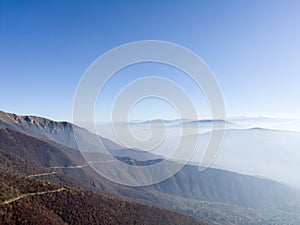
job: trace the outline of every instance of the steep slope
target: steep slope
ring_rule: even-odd
[[[45,169],[37,165],[33,165],[27,161],[16,156],[0,150],[0,158],[1,162],[0,173],[1,190],[0,193],[0,218],[1,224],[204,224],[190,217],[156,207],[108,196],[99,195],[99,193],[85,189],[81,189],[70,186],[63,186],[54,182],[50,182],[43,178],[38,180],[34,177],[30,176],[24,176],[24,174],[33,173],[39,174]]]
[[[31,116],[21,116],[14,114],[7,113],[0,111],[0,125],[4,126],[17,131],[39,138],[55,141],[65,146],[75,149],[77,149],[77,145],[73,133],[73,127],[70,123],[64,122],[57,122],[46,119],[41,117]]]
[[[146,200],[165,201],[160,198],[158,194],[150,190],[145,191],[143,188],[139,189],[134,189],[111,182],[103,178],[90,167],[87,164],[81,156],[80,152],[58,144],[52,141],[48,141],[30,136],[5,127],[0,127],[0,149],[5,149],[7,152],[15,154],[21,158],[34,163],[38,165],[49,169],[52,171],[60,172],[73,177],[85,185],[99,189],[103,192],[118,195],[133,197],[137,199]]]
[[[281,221],[300,221],[299,211],[299,196],[297,192],[286,186],[272,181],[215,169],[209,169],[202,173],[198,173],[198,167],[187,165],[179,172],[168,180],[152,186],[142,187],[127,187],[113,183],[101,177],[92,169],[87,164],[83,159],[78,151],[49,140],[34,137],[23,132],[19,132],[14,129],[9,128],[2,123],[0,127],[0,148],[17,155],[22,158],[30,161],[47,168],[45,173],[57,172],[71,176],[76,179],[80,180],[79,185],[84,185],[95,188],[103,193],[108,193],[109,195],[120,196],[154,204],[196,217],[205,220],[210,223],[216,224],[227,218],[230,224],[240,224],[241,220],[245,224],[249,220],[256,221],[261,217],[264,224],[271,219],[270,215],[274,215],[277,219],[277,223],[284,223]],[[132,159],[128,157],[118,158],[130,164],[143,165],[154,163],[156,161],[140,161]],[[265,212],[266,208],[272,212]],[[292,225],[297,223],[288,222]],[[284,220],[284,218],[289,218],[289,220]]]
[[[246,207],[265,208],[274,208],[296,212],[300,212],[300,192],[282,184],[269,180],[235,173],[216,169],[208,169],[205,171],[200,173],[197,166],[186,165],[183,169],[174,176],[169,179],[158,184],[154,185],[156,189],[170,195],[177,196],[194,200],[205,200],[207,201],[238,205]]]
[[[134,149],[128,149],[121,146],[105,138],[96,135],[83,128],[81,128],[73,124],[66,122],[58,122],[50,120],[45,118],[34,116],[21,116],[14,114],[4,112],[0,110],[0,125],[19,132],[41,139],[50,140],[55,142],[61,145],[77,150],[78,146],[74,136],[75,128],[80,135],[80,139],[84,146],[86,151],[93,151],[97,147],[89,140],[100,138],[107,150],[109,150],[112,155],[123,157],[127,156],[138,160],[142,160],[155,159],[159,157],[150,153],[138,151]]]
[[[93,186],[103,191],[116,194],[127,195],[132,192],[131,197],[144,200],[158,201],[159,197],[158,192],[164,193],[170,196],[174,196],[188,199],[205,200],[230,204],[235,204],[248,207],[271,208],[275,208],[289,210],[299,210],[298,205],[298,198],[295,198],[296,192],[281,184],[272,181],[215,169],[207,169],[205,172],[199,173],[197,166],[187,165],[175,175],[167,180],[155,185],[142,188],[134,188],[134,193],[132,188],[118,185],[107,180],[98,175],[84,160],[79,152],[60,145],[53,142],[35,138],[4,127],[0,128],[0,147],[25,159],[54,170],[74,177],[80,180],[87,185]],[[135,162],[138,166],[144,163],[130,159],[129,162]],[[121,158],[126,161],[127,158]],[[138,174],[133,175],[138,177]]]

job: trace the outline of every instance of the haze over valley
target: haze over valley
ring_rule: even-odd
[[[10,1],[0,0],[0,211],[0,225],[209,225],[300,225],[300,87],[300,1],[251,0],[129,1],[58,1],[42,0]]]
[[[93,168],[93,163],[85,161],[77,148],[73,133],[75,129],[82,129],[85,139],[96,135],[66,122],[55,122],[44,118],[29,116],[22,116],[1,112],[0,121],[0,134],[1,138],[0,147],[4,162],[3,166],[8,165],[7,156],[13,165],[13,173],[20,173],[18,160],[22,159],[25,164],[31,167],[30,172],[25,172],[25,176],[35,179],[49,181],[54,184],[63,184],[64,186],[57,186],[49,189],[54,191],[61,190],[61,194],[65,193],[62,188],[78,188],[91,189],[97,192],[122,199],[132,200],[166,208],[191,216],[195,219],[213,224],[217,224],[226,221],[231,224],[266,222],[297,224],[300,220],[299,210],[300,206],[300,189],[271,180],[266,177],[249,176],[220,169],[209,168],[201,173],[197,163],[186,165],[175,175],[164,181],[157,184],[136,188],[119,185],[100,176]],[[141,152],[135,149],[125,148],[112,142],[107,139],[103,139],[105,144],[117,160],[130,165],[149,165],[153,163],[158,163],[161,157],[148,152]],[[138,174],[128,174],[127,179],[143,179],[144,175],[142,172]],[[98,156],[94,155],[92,159],[100,159],[110,166],[112,162],[105,162],[106,156],[97,152]],[[40,188],[38,192],[30,192],[42,197],[44,192]],[[3,200],[20,202],[24,201],[9,199],[5,193]],[[80,217],[85,213],[80,211],[79,218],[91,221],[88,217]],[[187,224],[181,221],[187,221],[192,218],[183,218],[178,224]],[[18,179],[25,179],[23,171]],[[160,221],[171,219],[167,217],[159,220]],[[262,129],[249,129],[256,132]],[[87,143],[86,147],[95,148]],[[9,196],[17,196],[12,192]],[[1,171],[6,172],[5,166]],[[129,204],[140,204],[138,203],[125,203]],[[5,214],[2,218],[6,220]],[[17,203],[14,207],[19,207]],[[246,128],[245,132],[250,131]],[[3,210],[7,210],[4,206]]]

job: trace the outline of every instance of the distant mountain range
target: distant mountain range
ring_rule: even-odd
[[[300,120],[294,119],[285,119],[261,117],[236,117],[232,118],[227,118],[226,121],[200,120],[169,120],[165,123],[166,129],[166,133],[163,145],[152,152],[163,157],[167,157],[172,154],[177,143],[182,136],[194,139],[198,138],[198,145],[189,163],[196,165],[200,164],[210,139],[213,123],[215,123],[215,129],[222,129],[221,125],[225,125],[225,129],[224,136],[220,150],[216,159],[212,164],[211,167],[232,171],[243,174],[247,174],[267,178],[281,182],[300,188],[300,181],[298,173],[300,170],[300,157],[299,146],[300,134],[299,130],[300,124]],[[153,133],[160,129],[161,123],[155,123],[150,127],[150,121],[145,121],[142,123],[136,123],[130,126],[132,132],[137,136],[146,138]],[[104,136],[114,141],[119,141],[114,138],[114,134],[104,132],[106,130],[104,126],[103,133]],[[130,146],[136,146],[133,141]],[[179,158],[178,161],[184,161]],[[142,149],[145,147],[140,145]]]
[[[174,219],[179,224],[197,224],[196,220],[214,224],[300,224],[300,197],[298,191],[287,186],[270,180],[244,175],[217,169],[208,169],[200,174],[197,167],[192,165],[187,165],[174,176],[158,184],[142,187],[128,187],[111,182],[98,175],[85,161],[78,150],[73,134],[74,125],[66,122],[55,122],[44,118],[29,116],[21,116],[0,112],[0,155],[3,159],[1,163],[2,173],[8,178],[4,181],[6,189],[1,191],[5,196],[0,199],[4,201],[25,193],[30,185],[24,188],[11,186],[15,183],[23,182],[25,176],[37,174],[47,174],[40,177],[31,177],[29,182],[36,183],[37,188],[31,191],[39,192],[50,190],[58,190],[65,186],[74,190],[74,198],[90,206],[95,204],[92,199],[102,199],[104,195],[117,200],[110,202],[106,199],[102,200],[113,207],[108,209],[108,215],[117,221],[121,217],[127,218],[130,223],[134,224],[133,219],[139,216],[138,208],[140,203],[148,203],[142,207],[149,207],[150,212],[142,220],[149,220],[148,224],[170,224],[175,224]],[[62,211],[65,206],[61,205],[53,212],[53,202],[62,200],[72,198],[72,193],[62,191],[58,193],[48,193],[54,198],[52,203],[47,201],[41,194],[36,200],[34,197],[26,198],[18,203],[13,203],[13,209],[3,205],[0,209],[15,220],[22,214],[21,208],[33,204],[42,205],[45,215],[53,216],[53,220],[72,223],[72,213]],[[152,164],[161,159],[141,155],[138,150],[130,149],[125,149],[109,140],[103,139],[114,154],[117,159],[129,164],[142,165]],[[169,211],[158,210],[158,206],[194,217],[195,220]],[[122,210],[120,201],[125,201],[126,208],[131,208],[128,212]],[[147,217],[157,218],[153,216],[152,212],[161,219],[155,222]],[[44,181],[51,182],[43,189],[39,189]],[[122,213],[114,217],[110,212]],[[61,216],[69,213],[70,219]],[[86,198],[80,197],[82,189]],[[2,213],[3,220],[10,221]],[[89,131],[80,128],[90,136]],[[64,193],[68,193],[69,197],[65,197]],[[66,201],[70,205],[76,204]],[[167,216],[162,218],[161,213]],[[139,176],[138,173],[131,176]],[[129,214],[137,216],[130,217]],[[99,207],[95,205],[95,210]]]
[[[129,121],[129,125],[146,125],[151,123],[156,124],[160,124],[164,123],[166,127],[167,125],[172,127],[181,126],[195,125],[202,126],[212,126],[213,122],[216,125],[221,124],[225,124],[226,128],[233,129],[249,128],[256,127],[264,128],[268,129],[281,130],[300,131],[299,124],[300,126],[300,119],[297,118],[293,119],[276,118],[262,117],[257,117],[237,116],[235,117],[229,117],[224,120],[202,119],[198,120],[188,119],[182,119],[166,120],[162,119],[146,120],[139,120]]]
[[[160,123],[164,123],[168,125],[178,125],[193,124],[197,124],[214,123],[226,123],[230,124],[231,122],[224,120],[217,120],[205,119],[199,120],[181,119],[168,120],[160,119],[153,119],[155,120],[150,120],[138,121],[140,120],[130,121],[129,124],[132,125],[148,124],[152,123],[156,124]]]

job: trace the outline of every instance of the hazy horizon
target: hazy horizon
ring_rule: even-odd
[[[299,84],[300,30],[299,1],[251,1],[239,2],[235,1],[219,2],[210,1],[168,2],[159,3],[159,7],[153,2],[129,4],[122,2],[115,4],[108,2],[92,2],[88,4],[67,1],[58,3],[26,1],[27,2],[1,1],[0,34],[0,67],[3,86],[0,91],[1,96],[5,96],[0,103],[1,110],[18,114],[32,114],[56,120],[72,121],[72,110],[75,93],[82,75],[92,62],[107,51],[125,43],[141,40],[165,40],[187,47],[200,56],[212,70],[222,91],[228,116],[241,115],[291,118],[300,116],[300,104],[295,104],[300,98]],[[102,91],[95,106],[96,120],[109,120],[108,112],[114,99],[120,89],[136,79],[147,76],[161,76],[171,80],[186,90],[196,108],[199,118],[210,116],[210,109],[203,94],[184,73],[167,66],[148,63],[124,68],[112,77]],[[135,119],[149,119],[155,116],[170,118],[176,118],[176,114],[170,105],[156,99],[147,100],[137,105],[130,115]],[[159,107],[160,111],[155,112]]]
[[[0,184],[0,220],[7,224],[21,223],[92,224],[206,224],[300,224],[300,87],[300,0],[262,0],[118,1],[72,1],[0,0],[0,72],[1,76],[0,101]]]

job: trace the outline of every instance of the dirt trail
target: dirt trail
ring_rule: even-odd
[[[4,201],[2,204],[8,204],[19,200],[25,197],[30,196],[41,195],[45,194],[59,192],[68,190],[67,189],[63,187],[55,190],[45,191],[40,192],[30,193],[23,194],[17,197]]]
[[[66,166],[62,167],[64,166],[58,166],[50,167],[48,168],[55,169],[74,169],[86,167],[89,165],[85,164],[84,165],[74,166]]]
[[[49,167],[47,168],[54,169],[74,169],[83,168],[88,166],[88,164],[104,163],[108,163],[117,161],[119,160],[109,160],[105,161],[91,161],[87,162],[87,164],[80,165],[76,166],[57,166]]]
[[[51,172],[47,173],[35,174],[26,176],[26,178],[36,177],[45,176],[56,174],[56,172]]]

